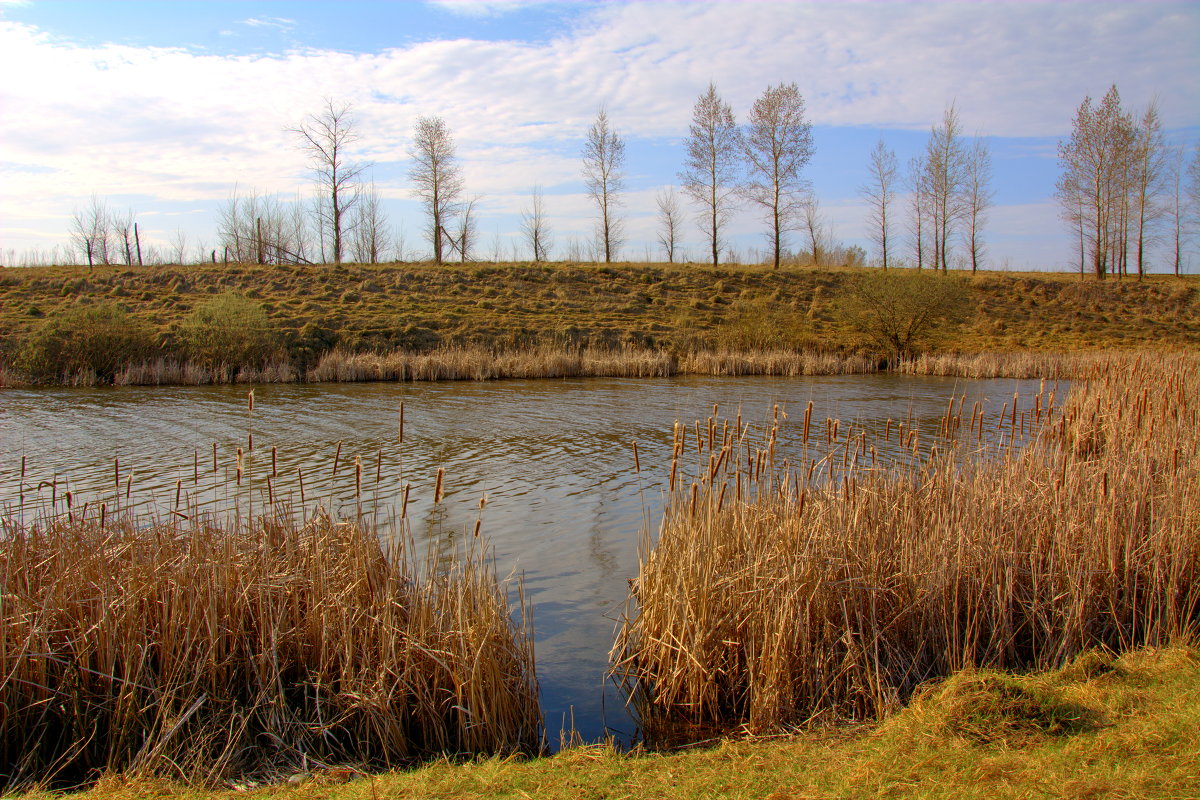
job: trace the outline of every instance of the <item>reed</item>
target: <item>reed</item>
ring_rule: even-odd
[[[0,785],[43,784],[78,785],[108,774],[155,774],[209,785],[235,774],[274,774],[338,763],[384,768],[444,754],[536,752],[543,744],[530,628],[523,597],[514,622],[504,590],[479,544],[449,562],[416,559],[402,536],[384,547],[376,535],[357,523],[337,522],[319,513],[302,522],[265,517],[238,528],[191,520],[141,525],[86,515],[23,527],[6,520],[0,557],[0,617]]]
[[[876,719],[906,701],[921,683],[971,666],[1018,670],[1056,668],[1087,648],[1125,649],[1195,634],[1200,623],[1200,359],[1193,355],[1094,357],[1069,368],[1079,377],[1061,410],[1043,394],[987,420],[951,402],[941,429],[957,442],[910,461],[883,463],[861,431],[818,427],[805,412],[805,451],[789,465],[776,450],[779,420],[762,434],[712,418],[687,447],[677,426],[676,460],[697,457],[690,481],[673,465],[673,488],[655,546],[646,549],[613,652],[613,671],[629,692],[651,743],[736,729],[765,733],[828,718]],[[985,426],[1009,443],[1033,432],[1030,445],[978,451]],[[922,453],[913,433],[900,428],[901,441]]]

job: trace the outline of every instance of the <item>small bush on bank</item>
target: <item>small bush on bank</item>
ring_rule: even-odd
[[[47,319],[26,343],[18,356],[17,367],[35,380],[60,380],[66,383],[110,382],[117,371],[127,364],[150,358],[155,350],[153,333],[148,326],[119,306],[107,304],[72,307]]]
[[[181,324],[180,337],[188,356],[205,367],[211,368],[219,365],[242,366],[260,366],[276,352],[277,342],[262,304],[233,293],[220,295],[200,303]]]

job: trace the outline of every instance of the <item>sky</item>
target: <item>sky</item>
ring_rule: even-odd
[[[866,181],[869,152],[882,137],[903,164],[920,151],[948,105],[954,104],[966,132],[983,137],[992,151],[994,204],[983,227],[989,268],[1071,270],[1077,262],[1053,197],[1058,170],[1056,150],[1084,96],[1099,98],[1115,83],[1127,108],[1138,113],[1157,97],[1169,142],[1192,146],[1200,133],[1200,2],[455,2],[0,2],[0,225],[0,262],[11,264],[67,246],[70,216],[97,195],[113,210],[135,212],[145,245],[166,249],[181,232],[193,252],[217,247],[216,215],[234,192],[309,198],[313,176],[291,130],[328,100],[349,105],[358,138],[350,157],[364,163],[409,258],[427,255],[421,211],[409,181],[411,132],[418,116],[442,116],[453,134],[468,196],[478,195],[480,257],[529,257],[518,230],[533,187],[541,187],[558,258],[593,239],[594,210],[582,180],[580,154],[587,129],[602,105],[627,145],[624,260],[657,259],[655,196],[678,181],[693,105],[711,81],[741,121],[767,86],[795,82],[805,99],[816,150],[805,172],[835,240],[872,251],[860,188]],[[743,259],[754,259],[765,244],[765,224],[746,209],[730,222],[734,245]],[[703,258],[701,230],[689,219],[684,232],[685,252]],[[1160,246],[1151,262],[1165,269],[1168,253]],[[1193,246],[1189,270],[1200,271],[1200,255]]]

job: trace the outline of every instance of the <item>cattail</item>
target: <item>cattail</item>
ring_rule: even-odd
[[[632,448],[635,466],[635,473],[640,475],[640,463],[638,453],[638,449],[636,440],[632,442]]]
[[[177,510],[180,506],[181,500],[182,480],[177,480],[176,485],[176,489],[174,506]]]
[[[441,503],[443,496],[443,487],[444,469],[440,467],[437,470],[435,487],[434,502],[436,504]]]
[[[212,444],[212,472],[215,473],[218,471],[217,444],[215,441]]]
[[[297,472],[302,505],[306,503],[305,492],[302,470],[300,467],[297,467]]]
[[[362,472],[360,456],[355,456],[355,496],[357,500],[361,497],[361,475]]]
[[[240,486],[242,482],[243,468],[243,450],[240,446],[236,452],[236,481],[238,486]]]
[[[340,455],[342,447],[342,442],[339,441],[336,448],[335,455],[331,473],[331,477],[336,477],[337,472],[340,459]]]
[[[398,424],[398,443],[403,443],[404,439],[404,402],[400,401],[399,405]]]
[[[277,447],[272,445],[272,468],[271,477],[278,477],[277,466]]]
[[[407,510],[410,494],[411,484],[405,484],[403,492],[403,496],[401,512],[401,519],[405,519],[407,516]]]

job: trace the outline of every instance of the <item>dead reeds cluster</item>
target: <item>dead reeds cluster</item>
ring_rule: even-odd
[[[24,527],[6,523],[0,555],[0,784],[83,783],[108,773],[151,773],[205,783],[248,772],[275,774],[337,762],[368,766],[397,765],[438,754],[531,752],[541,748],[542,733],[530,627],[512,619],[505,591],[479,547],[450,562],[418,563],[402,541],[386,547],[366,528],[318,514],[301,523],[267,518],[237,529],[196,522],[142,526],[89,518]]]
[[[651,742],[666,742],[680,726],[768,732],[820,718],[875,718],[904,701],[921,682],[973,666],[1013,669],[1057,667],[1086,648],[1121,649],[1195,633],[1200,620],[1200,358],[1190,355],[1095,358],[1074,370],[1081,376],[1060,411],[1045,394],[991,417],[950,405],[941,430],[957,440],[901,465],[882,463],[864,433],[813,422],[811,405],[803,418],[805,450],[788,464],[777,451],[779,420],[760,438],[738,420],[677,429],[670,501],[654,549],[647,549],[631,594],[631,608],[613,650],[613,671],[629,691]],[[1019,449],[993,444],[1020,439],[1020,424],[1037,425],[1033,443]],[[888,425],[887,437],[900,435],[906,447],[915,436]],[[690,480],[682,477],[690,457],[698,464]]]

